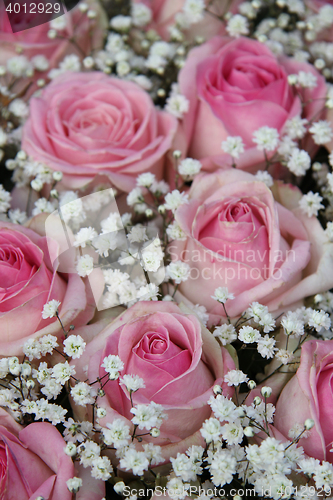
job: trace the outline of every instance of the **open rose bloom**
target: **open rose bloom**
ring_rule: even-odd
[[[272,312],[284,307],[293,307],[306,297],[325,290],[333,285],[332,275],[326,272],[327,265],[332,266],[333,246],[327,240],[318,220],[303,215],[297,205],[301,195],[297,188],[278,182],[271,191],[263,182],[259,182],[250,174],[233,169],[227,171],[199,175],[193,183],[189,192],[189,204],[184,203],[176,212],[175,219],[187,237],[184,241],[172,242],[169,249],[172,260],[182,260],[191,266],[191,278],[179,286],[180,292],[193,303],[204,305],[216,321],[224,313],[222,305],[212,298],[217,287],[226,286],[236,299],[227,302],[227,313],[232,317],[239,315],[254,301],[267,305]]]
[[[263,164],[264,156],[262,151],[258,150],[253,140],[253,133],[264,125],[276,129],[281,135],[287,120],[299,115],[307,119],[318,117],[323,107],[323,99],[326,94],[325,80],[312,65],[285,57],[279,60],[264,44],[248,38],[230,39],[226,37],[214,37],[204,44],[190,52],[185,64],[178,77],[181,92],[190,102],[189,112],[184,116],[182,125],[186,150],[189,156],[200,159],[205,170],[213,171],[219,168],[229,168],[231,164],[230,156],[222,151],[220,143],[229,136],[240,136],[246,149],[236,161],[237,168],[256,172]],[[303,108],[299,94],[288,84],[288,74],[298,74],[299,71],[309,72],[317,78],[317,86],[313,89],[304,89],[302,98],[308,105]]]
[[[75,273],[60,275],[53,267],[50,257],[50,250],[54,260],[59,251],[59,246],[56,240],[47,239],[42,232],[44,228],[44,216],[40,215],[31,221],[30,225],[32,229],[9,223],[0,222],[0,317],[0,355],[5,356],[10,356],[22,354],[22,347],[26,340],[48,334],[62,336],[63,333],[56,318],[42,319],[43,306],[49,301],[54,299],[60,301],[59,313],[65,325],[73,324],[78,326],[87,323],[91,318],[94,312],[95,304],[89,290],[83,280]]]
[[[235,366],[227,349],[219,346],[217,342],[193,314],[184,313],[175,303],[159,302],[139,302],[123,313],[101,331],[98,323],[82,330],[83,337],[89,332],[90,338],[94,336],[94,327],[99,333],[89,343],[86,351],[75,363],[76,374],[83,377],[87,368],[90,383],[105,376],[106,372],[102,366],[104,358],[110,355],[118,355],[125,365],[118,380],[108,381],[104,388],[106,395],[100,404],[107,410],[107,416],[100,420],[101,425],[105,426],[116,418],[123,418],[129,425],[132,417],[130,396],[120,379],[125,374],[137,375],[145,381],[145,387],[133,394],[133,404],[147,404],[152,401],[162,404],[169,417],[162,423],[160,437],[152,441],[162,446],[162,453],[165,460],[182,452],[192,445],[203,445],[204,442],[199,430],[204,420],[210,416],[211,410],[207,403],[215,384],[221,384],[225,395],[231,396],[233,390],[223,382],[224,375]],[[76,407],[75,412],[79,420],[87,415],[88,408]]]
[[[94,179],[97,174],[106,174],[117,189],[128,192],[135,187],[137,176],[141,173],[150,171],[160,179],[163,173],[166,159],[165,155],[170,148],[177,126],[177,120],[167,113],[156,109],[149,95],[134,83],[114,78],[98,72],[90,73],[68,73],[57,78],[45,89],[40,97],[32,99],[30,105],[30,116],[24,127],[22,147],[34,159],[44,163],[50,168],[64,174],[62,185],[68,189],[81,187]]]
[[[330,452],[333,446],[333,396],[332,391],[333,369],[333,341],[310,340],[302,346],[301,360],[300,365],[296,373],[283,389],[276,405],[275,426],[284,436],[288,436],[289,430],[296,424],[303,424],[307,418],[314,420],[314,426],[307,437],[301,440],[301,444],[308,455],[315,458],[333,463],[333,453]]]

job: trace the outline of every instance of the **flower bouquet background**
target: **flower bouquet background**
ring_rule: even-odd
[[[10,17],[24,4],[0,4],[0,396],[1,497],[5,500],[106,500],[118,498],[223,499],[333,499],[333,336],[331,328],[333,305],[333,129],[333,4],[325,0],[276,0],[182,0],[90,1],[79,3],[63,15],[31,28],[29,16]]]

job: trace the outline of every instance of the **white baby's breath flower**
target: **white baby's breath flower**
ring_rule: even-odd
[[[188,198],[188,194],[181,192],[178,190],[173,190],[172,192],[167,194],[165,197],[165,203],[164,205],[167,210],[176,211],[181,205],[190,203],[189,202]]]
[[[11,195],[9,192],[4,189],[2,184],[0,184],[0,212],[7,212],[7,211],[10,207]]]
[[[331,140],[333,136],[333,132],[331,126],[329,122],[325,120],[320,120],[320,121],[313,123],[309,130],[313,137],[314,142],[319,145],[325,144],[331,141]]]
[[[137,186],[139,187],[143,187],[150,188],[150,187],[156,180],[155,175],[149,172],[148,172],[140,174],[137,178]]]
[[[316,87],[317,85],[317,77],[310,72],[300,71],[297,75],[297,82],[301,87],[306,88],[312,89]]]
[[[179,170],[180,175],[187,177],[192,177],[199,173],[202,167],[202,165],[200,161],[190,158],[185,158],[185,159],[181,161],[178,167],[178,172]]]
[[[187,263],[180,261],[174,261],[176,262],[171,262],[166,268],[166,275],[170,278],[175,281],[176,284],[180,284],[180,283],[185,281],[189,278],[191,270],[189,265]]]
[[[228,385],[229,386],[237,386],[249,380],[247,376],[240,370],[231,370],[224,376],[224,380]]]
[[[174,116],[179,119],[182,119],[184,115],[185,114],[189,111],[190,103],[188,99],[183,95],[179,93],[171,93],[169,97],[167,98],[166,103],[165,110],[167,111]]]
[[[85,277],[91,274],[93,270],[94,266],[94,262],[92,257],[90,255],[86,254],[84,255],[79,257],[76,268],[77,272],[80,277]]]
[[[230,18],[227,25],[226,29],[230,36],[238,38],[239,36],[244,35],[248,35],[249,33],[249,28],[248,19],[240,14],[236,14]]]
[[[86,344],[83,339],[80,335],[70,335],[68,338],[63,341],[64,347],[64,353],[71,357],[73,358],[71,359],[78,359],[83,353],[85,349]]]
[[[54,299],[50,301],[43,306],[42,317],[44,319],[46,319],[54,317],[57,315],[59,307],[61,303],[61,302]]]
[[[326,207],[320,202],[324,199],[317,193],[313,193],[311,190],[310,192],[303,196],[299,202],[299,205],[303,213],[305,213],[309,217],[316,216],[318,215],[318,211]]]
[[[297,149],[299,148],[294,148],[291,153],[287,162],[287,166],[291,172],[297,175],[304,175],[311,165],[311,159],[309,155],[306,151]]]
[[[74,246],[77,247],[85,248],[87,244],[90,244],[93,239],[97,236],[97,234],[96,230],[91,227],[82,227],[75,236],[75,239]]]
[[[131,16],[133,25],[137,27],[141,27],[145,26],[150,23],[150,22],[152,18],[152,12],[150,8],[143,3],[132,3],[131,8]]]
[[[185,241],[186,239],[186,235],[182,229],[177,222],[178,221],[174,221],[166,228],[166,232],[170,240],[174,240]]]
[[[260,355],[265,358],[273,358],[276,349],[275,347],[276,341],[273,337],[269,337],[267,333],[264,337],[259,339],[257,348]]]
[[[244,144],[242,138],[239,136],[228,136],[225,141],[222,142],[221,147],[224,152],[231,155],[234,158],[239,158],[240,154],[244,153]]]
[[[132,448],[128,448],[125,452],[123,457],[120,461],[120,467],[128,471],[132,471],[135,475],[142,476],[145,470],[147,470],[149,466],[149,462],[144,452],[138,451]]]
[[[81,406],[85,406],[89,404],[93,404],[95,402],[95,398],[97,393],[96,390],[84,382],[80,382],[71,388],[71,395],[75,403]]]
[[[224,304],[228,301],[226,300],[232,300],[235,298],[233,293],[229,293],[228,290],[228,288],[224,287],[217,287],[219,288],[215,289],[214,295],[211,297],[215,300],[223,304]]]
[[[256,179],[261,182],[265,183],[267,187],[271,187],[272,186],[274,182],[272,177],[267,171],[259,170],[255,175]]]
[[[218,338],[222,344],[224,346],[231,343],[232,342],[237,339],[237,335],[235,327],[231,324],[229,324],[225,323],[220,326],[216,327],[214,331],[213,332],[214,337]]]
[[[250,326],[243,326],[239,331],[238,336],[239,340],[247,344],[257,342],[260,340],[261,336],[260,332],[256,329]]]
[[[135,392],[140,389],[145,388],[145,384],[144,380],[137,375],[135,375],[125,374],[120,381],[120,383],[125,385],[126,389],[130,392]]]
[[[279,139],[279,134],[277,129],[266,126],[264,126],[256,130],[253,134],[253,142],[257,144],[257,149],[261,151],[265,150],[268,151],[273,151],[277,148]]]
[[[57,363],[52,369],[52,374],[56,381],[62,384],[69,380],[71,376],[75,374],[75,368],[72,366],[66,361],[65,363]]]
[[[110,378],[115,379],[113,378],[118,378],[119,374],[119,373],[124,367],[124,363],[123,363],[118,355],[109,355],[103,359],[103,362],[101,366],[105,369],[106,372],[110,374]]]

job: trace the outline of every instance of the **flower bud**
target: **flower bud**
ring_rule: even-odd
[[[247,384],[249,389],[252,390],[256,387],[256,382],[253,380],[249,380]]]
[[[166,210],[165,206],[164,205],[160,205],[158,208],[158,212],[162,215],[165,214]]]
[[[152,428],[150,432],[151,436],[154,437],[158,437],[160,434],[160,430],[157,428]]]
[[[254,429],[252,427],[248,426],[249,427],[244,428],[244,435],[247,437],[253,437],[255,434]]]
[[[125,483],[122,481],[117,482],[114,486],[114,490],[117,494],[121,495],[125,487]]]
[[[57,171],[53,172],[53,176],[52,174],[54,180],[58,182],[62,180],[63,176],[63,173],[59,171]]]
[[[312,429],[315,424],[314,420],[309,418],[307,419],[306,420],[304,424],[305,429],[308,430]]]
[[[272,393],[272,391],[271,387],[265,386],[263,388],[262,386],[261,392],[262,396],[266,398],[270,397]]]
[[[173,152],[173,156],[175,159],[179,159],[181,158],[181,154],[182,154],[180,150],[174,150]]]
[[[213,391],[215,395],[219,395],[222,394],[223,390],[222,392],[222,387],[220,385],[216,384],[215,386],[214,384]]]
[[[258,396],[256,396],[253,401],[253,403],[257,406],[262,402],[261,398]]]
[[[98,409],[97,407],[96,414],[98,418],[102,418],[106,416],[107,413],[105,409],[101,407],[99,407]]]

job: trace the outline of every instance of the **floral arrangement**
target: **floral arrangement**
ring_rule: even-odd
[[[12,17],[11,3],[0,4],[0,436],[1,463],[0,497],[5,500],[151,500],[241,500],[249,496],[261,500],[310,500],[333,499],[333,116],[333,3],[328,0],[103,0],[81,1],[65,14],[31,27],[30,16]]]

